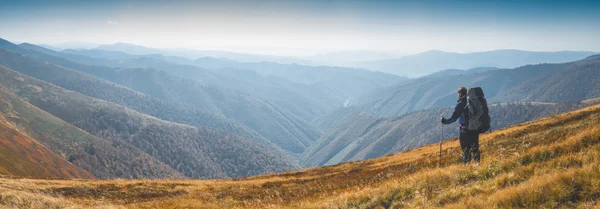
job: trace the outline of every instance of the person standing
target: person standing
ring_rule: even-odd
[[[461,148],[463,152],[463,158],[462,156],[463,163],[468,164],[472,160],[477,163],[481,162],[480,161],[479,138],[480,131],[472,131],[468,129],[469,125],[469,112],[467,109],[467,88],[463,87],[459,87],[457,91],[458,95],[458,100],[453,113],[451,117],[447,119],[442,116],[440,120],[444,124],[450,124],[458,120],[460,127],[460,135],[459,137]]]

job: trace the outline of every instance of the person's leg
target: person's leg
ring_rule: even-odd
[[[472,135],[472,139],[473,139],[472,143],[472,147],[471,151],[473,155],[473,160],[478,163],[480,162],[480,157],[479,140],[479,133],[477,132],[473,132]]]
[[[469,136],[466,130],[460,130],[460,134],[459,138],[462,151],[463,151],[463,157],[462,159],[465,164],[469,162],[471,159],[471,151],[470,153],[471,147],[469,141]]]

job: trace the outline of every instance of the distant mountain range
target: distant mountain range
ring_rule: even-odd
[[[445,69],[469,69],[479,67],[513,68],[529,64],[554,63],[560,63],[578,60],[597,53],[595,52],[561,51],[557,52],[539,52],[515,50],[498,50],[483,52],[467,53],[465,54],[439,51],[433,50],[414,55],[410,55],[392,59],[386,59],[374,61],[358,62],[349,66],[374,70],[402,76],[417,77],[427,75]]]
[[[422,77],[420,78],[427,78],[444,77],[462,75],[470,75],[484,72],[493,70],[497,70],[501,68],[491,67],[475,67],[477,68],[472,68],[467,70],[455,69],[448,69],[439,71]]]
[[[303,61],[294,57],[278,56],[243,53],[217,50],[205,50],[183,49],[174,48],[168,49],[159,49],[153,48],[132,44],[119,42],[119,43],[105,45],[101,45],[95,48],[96,50],[113,51],[123,52],[135,55],[144,55],[159,54],[171,56],[177,56],[189,59],[195,59],[205,57],[225,58],[242,62],[261,62],[266,61],[277,62],[287,64],[304,62]]]
[[[597,70],[600,60],[599,56],[591,56],[582,60],[571,62],[555,64],[544,64],[528,65],[511,69],[492,70],[479,73],[449,76],[440,77],[428,76],[399,83],[393,86],[377,89],[365,94],[353,101],[355,105],[363,106],[367,109],[381,116],[396,116],[422,109],[446,107],[455,103],[457,98],[456,89],[461,86],[471,87],[476,86],[482,87],[489,101],[494,102],[519,101],[544,102],[558,102],[579,101],[600,96],[598,81],[600,71]]]
[[[181,57],[194,60],[208,57],[239,62],[250,63],[270,62],[281,64],[298,64],[306,66],[335,66],[367,69],[401,76],[414,78],[430,74],[447,69],[469,69],[481,67],[512,68],[530,64],[555,63],[567,62],[582,59],[598,52],[574,51],[542,52],[515,50],[510,49],[468,53],[458,53],[433,50],[411,55],[396,53],[388,53],[372,51],[345,51],[326,53],[309,56],[301,56],[297,57],[265,55],[212,50],[174,49],[159,49],[121,42],[107,45],[97,45],[73,42],[67,43],[62,47],[58,46],[48,46],[55,49],[82,49],[96,51],[124,52],[131,55],[162,55],[176,57]],[[211,67],[201,66],[205,68]]]
[[[243,63],[225,59],[218,59],[207,57],[191,60],[179,57],[156,55],[134,55],[117,52],[97,50],[67,50],[60,52],[50,52],[55,56],[64,58],[74,62],[79,62],[91,65],[103,65],[118,68],[154,68],[181,77],[200,81],[204,85],[218,86],[233,90],[247,92],[269,100],[274,104],[289,110],[293,114],[306,120],[311,120],[317,116],[340,106],[350,97],[356,97],[368,90],[391,85],[406,79],[398,76],[363,70],[337,67],[314,67],[298,65],[287,65],[269,62],[251,63]],[[47,49],[42,49],[30,44],[20,44],[21,47],[46,53]]]

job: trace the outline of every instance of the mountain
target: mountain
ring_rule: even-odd
[[[530,101],[549,102],[572,101],[582,100],[594,98],[600,96],[600,55],[594,55],[578,62],[568,70],[562,71],[555,73],[541,76],[527,81],[497,96],[497,100],[510,101]]]
[[[163,162],[187,177],[198,178],[219,178],[255,175],[263,173],[282,172],[297,168],[291,160],[282,154],[255,142],[244,139],[231,133],[215,131],[201,127],[195,127],[161,120],[112,103],[90,97],[58,87],[11,70],[4,67],[0,73],[3,79],[1,86],[41,109],[96,136],[109,140],[115,146],[132,146],[153,157],[151,161]]]
[[[98,59],[121,60],[128,59],[132,59],[140,57],[142,57],[142,55],[134,55],[119,51],[110,51],[94,49],[84,50],[83,50],[66,49],[59,52],[66,54],[78,55],[82,55],[78,57],[86,57]],[[57,52],[52,52],[48,53],[47,51],[41,51],[43,52],[54,56],[58,56],[62,55]],[[19,46],[24,47],[24,45],[27,46],[32,46],[29,44],[27,45],[23,44],[19,44]]]
[[[159,139],[166,140],[178,136],[172,134],[183,134],[187,136],[178,138],[173,143],[163,150],[163,145],[156,147],[144,147],[144,152],[162,154],[161,160],[169,159],[169,166],[175,167],[187,176],[197,178],[238,176],[249,175],[253,173],[273,172],[293,169],[298,167],[293,161],[274,149],[262,146],[272,147],[269,143],[255,144],[227,133],[215,132],[204,128],[180,126],[173,126],[163,121],[156,124],[145,122],[147,117],[136,112],[137,121],[126,117],[132,115],[113,110],[123,108],[118,106],[99,108],[92,106],[86,109],[84,104],[79,110],[89,114],[77,113],[75,107],[71,112],[64,109],[51,109],[58,104],[43,102],[45,108],[39,107],[55,115],[61,113],[60,118],[70,123],[80,123],[75,125],[98,136],[120,141],[135,140],[154,130],[166,130],[144,140],[155,140]],[[74,88],[78,88],[83,91],[114,99],[119,98],[123,102],[131,102],[146,98],[138,93],[83,74],[9,52],[4,51],[2,63],[40,77]],[[248,146],[243,150],[237,150],[242,153],[249,151],[248,156],[239,155],[233,156],[233,161],[219,162],[226,158],[228,152],[220,152],[216,157],[200,156],[195,156],[191,159],[185,159],[192,156],[191,153],[204,149],[212,150],[227,149],[234,152],[238,146]],[[236,157],[253,158],[252,156],[258,157],[258,161],[252,163],[260,164],[272,160],[269,165],[261,165],[262,168],[255,168],[256,164],[245,164],[249,166],[243,169],[229,170],[233,167],[223,167],[237,163]],[[214,138],[227,141],[220,144],[202,144],[209,140],[214,140]],[[123,130],[121,126],[133,122],[135,130]],[[155,106],[151,106],[145,102],[137,105],[154,111]],[[181,112],[174,116],[181,118],[190,117],[189,113]],[[183,168],[178,165],[182,160],[185,160]],[[204,150],[205,155],[213,155],[212,151],[208,152]],[[179,152],[178,156],[166,156]],[[204,118],[192,118],[192,120],[203,120]],[[148,143],[158,143],[158,141],[149,141]],[[204,120],[209,123],[214,123],[214,121]],[[106,123],[114,125],[106,127]],[[99,87],[94,89],[95,83]],[[143,144],[134,144],[139,147]],[[91,112],[87,109],[97,110]],[[205,166],[212,166],[207,168],[201,168]],[[105,114],[107,118],[101,118]],[[161,104],[159,100],[156,104]],[[99,124],[97,120],[102,120]],[[266,161],[262,159],[270,158]],[[195,145],[196,147],[188,148]],[[118,131],[110,131],[114,129]]]
[[[90,65],[104,65],[116,68],[154,68],[181,77],[196,80],[207,86],[213,86],[247,93],[258,96],[304,120],[309,121],[324,113],[344,105],[359,95],[372,89],[390,85],[406,79],[400,77],[357,69],[330,67],[313,67],[297,65],[285,65],[267,62],[257,63],[242,63],[224,59],[204,58],[192,61],[181,58],[158,55],[139,56],[126,54],[122,56],[123,52],[115,52],[91,50],[78,50],[72,53],[46,52],[48,50],[37,50],[56,57],[60,57],[75,62],[80,62]],[[52,59],[42,58],[47,61],[74,69],[81,69],[81,66]],[[96,75],[105,70],[94,69],[84,71]],[[207,70],[198,66],[206,67],[213,70]],[[36,48],[27,46],[27,50]],[[85,56],[86,55],[94,56],[94,58]]]
[[[454,69],[450,69],[442,70],[422,77],[430,77],[428,78],[435,77],[444,77],[451,76],[466,75],[470,75],[484,72],[493,70],[497,70],[500,68],[492,67],[479,67],[470,69],[466,70]]]
[[[373,51],[365,50],[359,50],[355,51],[342,51],[325,53],[309,56],[302,57],[302,59],[307,60],[313,63],[313,66],[317,65],[338,66],[348,66],[352,64],[350,63],[371,61],[386,59],[390,59],[400,57],[401,55],[397,53],[390,53]]]
[[[600,150],[600,129],[596,126],[600,115],[600,106],[593,106],[579,110],[514,126],[481,136],[482,162],[478,165],[463,165],[458,159],[461,153],[458,139],[444,141],[440,158],[440,144],[426,146],[381,158],[308,169],[287,173],[218,181],[192,180],[167,181],[157,180],[66,181],[26,180],[4,180],[0,181],[6,195],[13,195],[21,198],[8,198],[0,203],[4,206],[29,208],[34,203],[50,207],[161,208],[362,208],[526,208],[530,207],[549,208],[584,208],[596,206],[600,195]]]
[[[547,64],[527,65],[511,69],[504,69],[487,71],[480,73],[456,76],[434,77],[425,77],[402,82],[390,87],[380,88],[367,93],[353,101],[352,105],[358,105],[366,108],[380,116],[395,116],[423,109],[445,107],[455,104],[457,99],[456,89],[461,86],[471,87],[478,86],[483,88],[487,99],[491,102],[523,101],[544,102],[579,101],[600,96],[600,92],[596,91],[594,79],[598,77],[598,64],[600,60],[596,55],[592,57],[577,61],[557,64]],[[558,97],[554,96],[568,94],[570,96]],[[559,82],[564,76],[566,82]],[[545,88],[537,88],[542,85]],[[529,89],[534,87],[538,90]],[[553,77],[552,81],[548,76]],[[588,82],[578,82],[579,80]],[[567,91],[559,91],[564,89]]]
[[[63,157],[53,152],[37,140],[23,134],[15,124],[9,121],[19,120],[14,113],[9,113],[12,103],[6,97],[6,92],[0,88],[0,104],[2,111],[0,114],[0,175],[33,178],[67,178],[92,179],[96,178],[91,173],[75,165],[68,161]]]
[[[341,162],[363,160],[403,151],[438,142],[441,135],[439,117],[444,114],[447,118],[452,112],[453,108],[434,109],[419,111],[401,116],[385,118],[380,118],[370,114],[360,113],[351,115],[324,134],[304,153],[301,159],[303,166],[308,167],[337,164]],[[508,104],[496,104],[490,105],[490,115],[492,119],[492,129],[498,129],[570,110],[577,107],[577,103],[561,104],[510,103]],[[456,137],[458,132],[454,125],[445,128],[444,138]]]
[[[403,76],[414,77],[422,76],[433,73],[442,69],[467,69],[485,66],[503,68],[513,68],[529,64],[552,63],[557,63],[568,62],[578,60],[596,54],[592,52],[563,51],[555,52],[538,52],[514,50],[500,50],[470,53],[463,54],[457,53],[438,51],[426,51],[419,54],[406,56],[394,59],[388,59],[355,63],[354,67],[364,68]]]
[[[128,43],[117,42],[119,43],[98,46],[95,50],[114,51],[123,52],[135,55],[145,55],[160,54],[168,56],[176,56],[188,59],[197,59],[203,57],[223,58],[243,62],[257,62],[268,61],[288,64],[301,62],[305,61],[292,57],[282,56],[267,55],[243,53],[234,52],[218,50],[206,50],[184,49],[179,48],[161,49],[147,47]]]
[[[336,76],[348,76],[345,80],[352,76],[361,78],[366,80],[355,79],[347,81],[348,83],[357,82],[357,84],[367,83],[372,85],[385,86],[399,81],[406,80],[406,78],[384,73],[374,72],[362,69],[340,67],[320,66],[307,66],[295,64],[281,64],[273,62],[266,62],[248,63],[226,60],[210,58],[205,57],[194,60],[194,64],[198,66],[211,66],[208,68],[217,69],[224,68],[247,69],[253,70],[265,76],[274,76],[284,78],[293,82],[310,85],[310,84],[321,83],[337,79],[341,79]]]
[[[197,80],[206,85],[211,85],[250,93],[261,97],[305,120],[309,121],[324,113],[341,106],[350,98],[355,98],[369,90],[391,85],[407,79],[398,76],[358,69],[320,66],[315,67],[292,64],[281,64],[270,62],[249,63],[237,62],[229,59],[205,57],[199,58],[193,61],[178,57],[158,55],[151,55],[141,56],[125,54],[121,52],[114,52],[91,50],[79,50],[75,52],[70,51],[65,54],[55,53],[54,55],[76,62],[81,62],[92,65],[103,65],[120,68],[153,68],[167,72],[177,76]],[[89,56],[89,58],[73,56],[74,54]],[[248,70],[257,72],[257,74]]]
[[[240,123],[215,114],[191,108],[184,107],[148,96],[119,85],[82,73],[51,64],[45,63],[33,58],[10,52],[0,49],[0,64],[10,67],[14,70],[46,81],[67,89],[81,93],[91,97],[102,99],[117,104],[123,105],[145,114],[157,117],[166,120],[196,126],[204,126],[218,130],[226,131],[234,133],[243,137],[263,143],[267,143],[267,140],[262,137],[252,129]],[[110,68],[95,66],[87,66],[62,60],[67,65],[71,65],[83,69],[98,73],[107,72]],[[49,56],[43,54],[39,56]]]
[[[183,178],[181,174],[159,161],[153,161],[151,156],[128,144],[117,144],[90,134],[32,105],[23,99],[10,92],[15,90],[31,79],[24,75],[20,76],[19,74],[0,65],[1,78],[0,101],[2,107],[0,115],[9,122],[8,126],[19,132],[12,134],[17,137],[22,135],[27,137],[31,140],[24,138],[21,142],[30,142],[29,146],[24,147],[7,160],[11,163],[20,163],[14,166],[6,166],[11,169],[10,174],[21,176],[44,177],[73,177],[91,178],[95,177],[103,179],[114,178]],[[45,90],[37,85],[26,85],[25,88],[20,89],[18,93],[25,94],[30,91],[36,92]],[[10,136],[10,130],[6,130],[5,135]],[[44,166],[36,169],[36,164]],[[80,172],[83,168],[88,172]],[[13,143],[19,142],[16,138]],[[33,149],[33,153],[27,150]],[[20,155],[24,158],[16,158]],[[69,163],[63,163],[66,159]],[[73,164],[79,168],[73,168]],[[7,150],[6,155],[11,153]],[[89,173],[94,175],[89,177]],[[4,147],[8,149],[12,147]]]
[[[60,51],[64,49],[58,47],[45,44],[38,44],[39,46],[52,50],[56,51]]]
[[[83,94],[130,107],[141,112],[167,120],[192,125],[200,125],[219,130],[228,131],[272,147],[276,150],[284,150],[296,156],[318,138],[318,132],[306,122],[296,118],[285,111],[265,101],[248,95],[217,88],[206,87],[194,81],[172,76],[168,74],[154,70],[122,70],[108,67],[83,65],[46,54],[34,54],[34,56],[84,72],[92,74],[132,88],[162,100],[155,99],[131,90],[88,75],[37,61],[33,59],[6,52],[3,55],[0,49],[0,62],[16,70]],[[39,65],[32,68],[32,64]]]
[[[70,42],[65,42],[57,44],[52,45],[51,47],[57,48],[60,49],[90,49],[95,48],[101,46],[100,44],[86,42],[78,41],[68,41]]]
[[[165,60],[170,58],[159,56],[147,56],[134,59],[124,60],[120,60],[116,62],[108,60],[105,64],[118,68],[154,68],[182,78],[196,80],[205,86],[209,86],[232,90],[258,96],[272,103],[280,108],[284,108],[291,113],[305,120],[309,120],[317,116],[341,103],[337,97],[326,97],[324,92],[332,92],[330,91],[319,91],[314,87],[307,86],[302,84],[293,83],[279,78],[262,76],[254,72],[247,70],[229,69],[221,69],[213,71],[208,70],[192,65],[182,65],[169,62]]]
[[[160,99],[189,107],[201,109],[217,113],[226,117],[242,123],[254,130],[272,143],[291,153],[299,154],[317,138],[319,133],[307,123],[284,110],[264,100],[250,95],[203,85],[197,81],[176,77],[161,71],[150,69],[130,69],[114,71],[112,76],[101,76],[106,79]]]
[[[113,51],[125,52],[126,53],[136,55],[158,54],[164,53],[163,52],[163,51],[158,49],[150,48],[138,45],[131,44],[127,43],[117,42],[119,43],[110,44],[106,45],[102,45],[95,48],[96,50]]]

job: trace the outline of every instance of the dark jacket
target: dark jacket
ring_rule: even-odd
[[[455,109],[451,117],[442,121],[442,123],[446,124],[450,124],[454,122],[458,119],[459,119],[459,124],[462,126],[468,126],[468,111],[466,111],[467,102],[467,98],[466,96],[462,96],[457,102]]]

